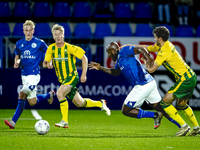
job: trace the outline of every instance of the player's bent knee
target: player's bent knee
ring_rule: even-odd
[[[77,101],[75,105],[78,107],[84,107],[86,105],[84,103],[80,102],[77,103]]]
[[[122,114],[126,116],[128,116],[129,112],[127,110],[123,109],[122,110]]]
[[[57,92],[57,96],[59,100],[63,100],[65,97],[65,95],[63,93],[59,92]]]
[[[27,94],[23,92],[20,92],[18,98],[19,99],[26,99],[27,98]]]
[[[37,99],[35,98],[31,99],[28,99],[29,104],[32,106],[33,106],[37,103]]]

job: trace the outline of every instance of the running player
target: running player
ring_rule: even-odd
[[[56,72],[56,74],[61,85],[60,86],[57,92],[57,96],[60,103],[60,107],[62,116],[62,119],[60,123],[56,123],[55,126],[59,127],[68,128],[68,102],[66,96],[78,107],[98,107],[105,111],[109,117],[111,113],[109,109],[106,105],[106,101],[105,100],[97,101],[92,100],[88,98],[82,98],[78,91],[77,85],[79,81],[79,77],[76,66],[76,58],[81,59],[82,61],[82,72],[81,77],[80,79],[82,83],[86,82],[87,78],[86,76],[88,65],[88,60],[83,49],[77,46],[72,45],[68,43],[64,42],[64,29],[61,25],[55,24],[52,28],[52,32],[55,43],[51,44],[48,48],[46,53],[45,60],[43,63],[43,67],[48,67],[49,69],[54,67]]]
[[[36,96],[37,86],[40,80],[40,70],[39,63],[43,61],[45,53],[47,49],[47,45],[44,41],[33,36],[34,32],[35,24],[31,20],[27,20],[23,25],[23,31],[25,36],[26,37],[16,42],[15,55],[14,64],[14,68],[18,68],[21,63],[21,72],[22,82],[23,86],[18,96],[18,105],[14,114],[11,121],[5,120],[5,124],[9,126],[11,128],[9,129],[14,129],[15,125],[23,111],[25,106],[26,100],[27,99],[30,105],[33,106],[37,103],[44,100],[48,100],[48,101],[50,105],[53,101],[53,96],[55,92],[54,91],[50,91],[49,93]]]
[[[122,107],[122,113],[127,116],[140,119],[141,118],[153,118],[154,120],[154,128],[157,129],[160,125],[160,124],[162,117],[162,113],[169,120],[178,126],[177,122],[176,122],[167,115],[162,108],[159,103],[161,99],[161,97],[159,93],[158,92],[156,83],[154,79],[142,66],[140,62],[135,56],[135,55],[140,53],[146,58],[148,65],[152,65],[153,60],[148,53],[143,47],[125,46],[120,49],[117,43],[113,42],[111,42],[106,48],[106,52],[108,53],[108,57],[112,58],[112,60],[116,63],[114,68],[109,68],[103,67],[98,63],[92,62],[89,64],[89,68],[92,69],[100,70],[111,75],[116,76],[118,76],[121,72],[124,75],[133,87],[132,91],[128,94],[127,98],[126,98]],[[144,102],[145,101],[150,104],[153,108],[157,110],[159,112],[156,112],[146,111],[139,108]]]
[[[157,68],[161,65],[162,65],[171,73],[172,73],[175,78],[176,82],[168,91],[163,98],[161,102],[161,104],[166,113],[173,119],[178,122],[181,126],[180,130],[174,135],[179,136],[183,136],[187,134],[189,132],[190,128],[178,113],[176,108],[172,105],[172,102],[177,99],[177,103],[178,109],[182,110],[189,120],[192,122],[193,126],[193,131],[188,135],[190,136],[194,136],[198,134],[200,134],[200,130],[199,125],[191,108],[187,103],[188,101],[191,97],[195,86],[197,81],[197,77],[194,71],[190,68],[179,54],[176,49],[174,45],[169,41],[168,42],[169,35],[169,31],[166,27],[162,26],[158,27],[157,27],[153,30],[153,34],[156,42],[155,45],[151,46],[144,46],[151,52],[158,52],[157,56],[154,62],[154,64],[151,68],[148,64],[147,66],[147,70],[151,73],[152,73],[157,70]],[[146,63],[145,59],[144,62]]]

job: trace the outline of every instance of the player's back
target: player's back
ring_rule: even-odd
[[[175,47],[171,42],[167,41],[164,45],[161,50],[166,51],[167,51],[168,56],[164,62],[163,61],[163,66],[170,72],[174,75],[176,80],[177,80],[182,77],[186,73],[188,77],[192,76],[193,72],[193,71],[185,62],[178,52]]]
[[[133,86],[136,85],[143,85],[153,80],[154,80],[152,76],[145,70],[139,60],[135,57],[134,50],[134,46],[127,46],[123,48],[119,51],[119,54],[117,62],[115,66],[116,69],[120,69],[123,74],[127,79]]]

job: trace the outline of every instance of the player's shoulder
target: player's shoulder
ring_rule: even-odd
[[[171,51],[174,46],[171,42],[167,41],[166,41],[162,48],[160,49],[166,52],[171,52]]]
[[[21,38],[23,39],[19,39],[16,43],[16,45],[18,45],[22,44],[25,40],[25,38]]]
[[[37,42],[41,43],[45,43],[45,41],[39,38],[35,37],[33,37],[34,41]]]
[[[53,43],[49,45],[48,48],[53,48],[51,47],[56,46],[56,43]]]

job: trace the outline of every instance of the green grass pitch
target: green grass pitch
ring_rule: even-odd
[[[0,150],[65,150],[135,150],[195,150],[200,149],[200,135],[193,137],[186,136],[182,137],[175,137],[175,133],[180,129],[171,123],[165,118],[163,118],[161,125],[158,129],[153,129],[154,120],[147,118],[139,119],[131,118],[124,116],[119,110],[113,110],[111,116],[107,116],[103,111],[86,109],[74,110],[69,110],[69,128],[67,129],[55,127],[54,124],[61,121],[61,116],[60,110],[37,110],[44,120],[48,121],[50,125],[50,131],[45,135],[38,135],[33,128],[37,120],[35,120],[30,110],[25,110],[18,121],[15,129],[9,129],[4,123],[4,119],[12,117],[15,110],[2,109],[0,112]],[[179,112],[185,121],[192,127],[192,125],[181,111]],[[196,117],[200,122],[200,111],[194,111]]]

